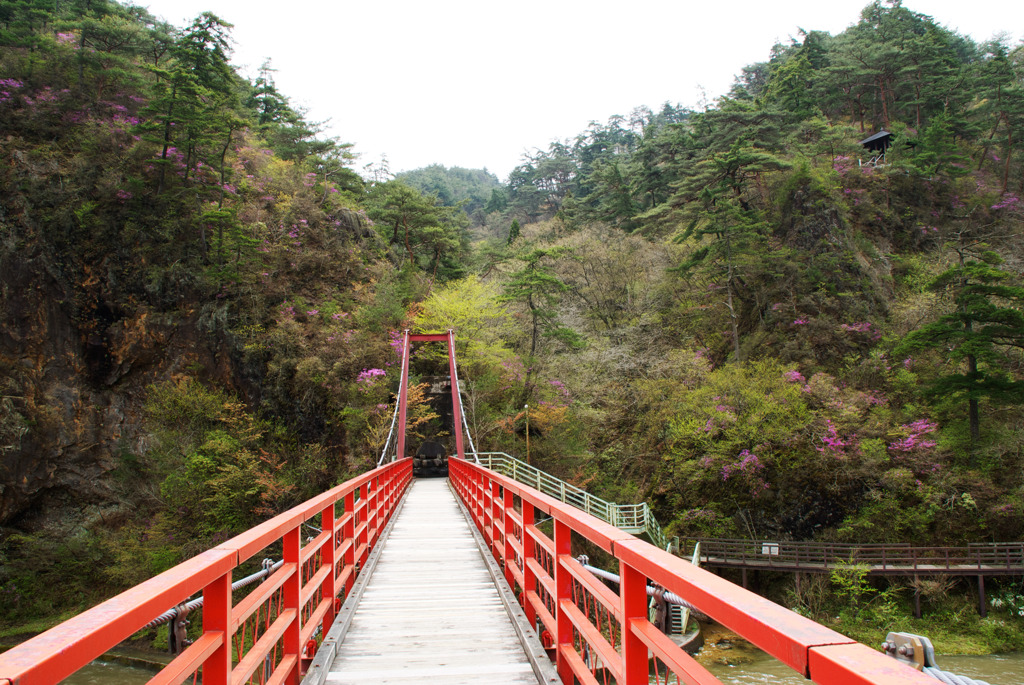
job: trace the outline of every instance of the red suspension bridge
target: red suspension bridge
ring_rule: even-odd
[[[0,685],[55,684],[161,617],[175,616],[181,651],[150,683],[259,684],[415,682],[538,683],[647,685],[652,682],[719,683],[649,618],[648,595],[670,593],[819,684],[931,684],[937,681],[913,668],[739,587],[611,524],[621,522],[587,497],[545,494],[541,477],[516,479],[480,464],[463,416],[452,335],[406,335],[396,415],[396,457],[365,473],[157,576],[0,655]],[[413,460],[404,457],[410,349],[414,342],[442,342],[448,347],[456,454],[448,462],[448,480],[413,478]],[[619,580],[617,592],[599,577],[579,554],[598,549]],[[183,618],[200,615],[201,631],[187,644]],[[259,583],[237,580],[251,572],[265,555],[281,560],[264,564]],[[621,527],[635,532],[638,518]]]

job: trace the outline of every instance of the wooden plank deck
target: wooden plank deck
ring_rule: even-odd
[[[538,683],[538,678],[497,591],[467,523],[445,479],[415,479],[374,568],[368,568],[371,574],[345,634],[336,647],[336,658],[322,682],[332,685],[429,682],[433,685],[451,685],[467,683]]]

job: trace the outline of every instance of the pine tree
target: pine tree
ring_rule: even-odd
[[[571,348],[582,347],[583,341],[575,331],[559,322],[556,307],[562,296],[569,288],[552,270],[551,263],[565,253],[562,248],[534,249],[519,256],[520,260],[524,262],[523,268],[512,274],[509,281],[504,286],[504,292],[498,301],[505,302],[519,302],[526,305],[531,318],[531,335],[530,358],[536,354],[539,339],[542,335],[559,341]]]
[[[951,292],[955,307],[953,311],[909,334],[896,351],[901,355],[919,350],[932,349],[942,351],[955,370],[937,378],[932,384],[930,391],[934,397],[959,397],[967,400],[969,426],[972,443],[980,438],[980,402],[984,399],[1001,404],[1024,404],[1024,381],[1016,379],[1010,374],[1011,358],[1009,350],[1024,350],[1024,289],[1012,274],[997,267],[1003,262],[995,252],[983,250],[984,243],[969,242],[962,236],[957,247],[959,262],[932,282],[932,289]]]
[[[510,246],[519,238],[521,229],[518,219],[513,219],[509,229],[508,239],[507,237],[506,245]]]

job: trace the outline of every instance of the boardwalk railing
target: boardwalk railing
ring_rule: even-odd
[[[481,452],[475,454],[481,465],[533,488],[559,501],[570,505],[615,527],[632,534],[646,534],[651,542],[664,550],[668,541],[647,503],[623,505],[609,502],[593,495],[582,489],[555,477],[503,452]]]
[[[864,684],[871,683],[931,685],[934,680],[891,658],[709,573],[592,515],[501,474],[465,460],[449,460],[449,476],[523,606],[529,620],[547,634],[562,683],[648,685],[650,653],[662,671],[669,670],[685,683],[718,683],[716,679],[648,621],[646,588],[650,582],[687,600],[703,612],[818,684]],[[597,546],[617,562],[621,581],[619,593],[612,591],[577,561],[578,545],[585,540],[591,549]],[[549,537],[536,522],[550,517],[554,535]]]
[[[326,634],[343,599],[412,478],[411,460],[405,458],[361,475],[155,577],[0,655],[0,685],[55,684],[135,633],[169,609],[185,603],[197,592],[203,592],[202,635],[150,681],[151,685],[199,680],[205,685],[225,685],[232,683],[295,684],[317,648],[319,632]],[[284,563],[263,582],[232,595],[231,587],[234,572],[260,552],[282,556]],[[311,540],[306,537],[310,525],[321,529]]]
[[[914,547],[907,544],[853,544],[773,541],[767,540],[752,541],[728,539],[700,539],[701,562],[711,566],[770,568],[789,570],[825,571],[852,564],[868,566],[871,572],[901,574],[914,570],[937,574],[967,574],[976,571],[989,575],[1011,574],[1018,575],[1024,574],[1024,543],[972,544],[966,547]]]

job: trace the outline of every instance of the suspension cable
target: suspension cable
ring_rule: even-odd
[[[946,685],[990,685],[984,681],[946,671],[937,666],[935,655],[935,649],[930,639],[925,636],[900,632],[889,632],[881,647],[885,653],[899,661],[909,664],[928,675]]]
[[[396,398],[396,403],[388,436],[380,458],[377,463],[378,468],[384,463],[390,444],[392,438],[394,434],[394,430],[400,406],[402,389],[405,378],[405,359],[411,344],[407,340],[403,350],[398,396]]]
[[[462,403],[461,393],[461,389],[459,381],[457,363],[453,349],[452,356],[454,371],[454,376],[453,381],[455,385],[456,396],[458,399],[461,418],[470,447],[470,452],[473,456],[476,463],[479,465],[480,461],[471,435],[466,417],[465,409]],[[450,344],[454,344],[454,337],[453,335]]]
[[[698,617],[702,620],[709,620],[707,616],[692,604],[676,594],[669,591],[665,591],[653,585],[647,585],[646,591],[648,596],[654,597],[660,593],[666,603],[678,605],[690,610],[691,614],[696,618]],[[589,559],[584,555],[577,559],[583,567],[594,575],[609,581],[615,584],[620,584],[620,575],[595,567],[589,564]]]
[[[262,570],[232,583],[232,591],[238,590],[266,577],[281,567],[285,561],[281,560],[275,562],[270,559],[265,559],[262,564]],[[155,618],[144,626],[140,630],[158,626],[173,620],[179,615],[179,607],[174,607]],[[204,603],[204,598],[200,597],[196,599],[182,604],[185,613],[202,607]]]

